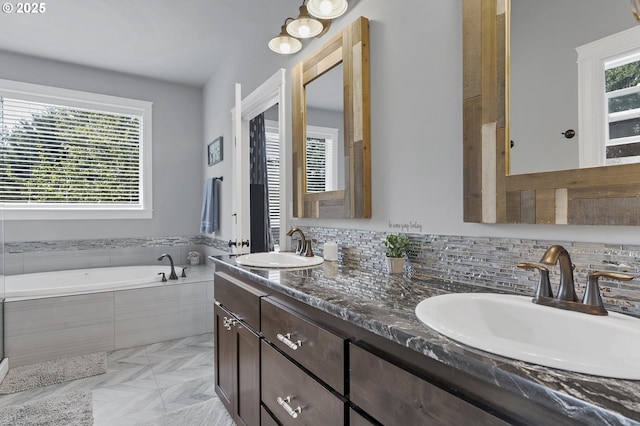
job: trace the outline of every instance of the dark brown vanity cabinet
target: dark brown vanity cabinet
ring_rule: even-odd
[[[486,425],[507,425],[503,421],[475,406],[447,392],[395,365],[351,343],[349,347],[350,361],[350,401],[365,411],[378,421],[385,425],[459,425],[463,424]]]
[[[260,299],[265,294],[224,273],[216,273],[214,295],[216,302],[214,309],[215,363],[215,390],[237,425],[260,426],[260,339],[259,335]]]
[[[222,268],[215,275],[215,339],[216,391],[238,425],[348,425],[352,426],[375,425],[450,425],[455,424],[500,425],[504,422],[483,409],[485,399],[475,391],[474,401],[480,400],[479,407],[424,379],[437,374],[435,382],[441,383],[442,378],[455,379],[451,388],[460,391],[466,387],[461,384],[462,375],[414,352],[376,336],[351,323],[294,300],[259,283]],[[515,409],[523,408],[519,401]]]

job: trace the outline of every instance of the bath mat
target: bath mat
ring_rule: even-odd
[[[168,412],[153,419],[139,424],[138,426],[173,426],[178,425],[201,426],[234,426],[235,424],[218,397],[214,397],[206,401]]]
[[[107,369],[106,352],[97,352],[89,354],[71,357],[35,364],[16,367],[10,369],[4,380],[0,385],[0,395],[4,395],[34,388],[68,381],[92,376],[105,373]]]
[[[59,425],[88,426],[93,425],[93,399],[91,391],[76,391],[19,405],[13,405],[0,409],[0,425],[24,426],[45,425]]]

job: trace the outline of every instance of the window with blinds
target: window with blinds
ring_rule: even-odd
[[[280,144],[277,123],[273,123],[265,126],[267,163],[268,189],[269,212],[272,235],[275,245],[279,245],[280,217],[281,212],[280,199]]]
[[[338,190],[337,165],[338,161],[337,157],[338,151],[336,145],[338,142],[338,129],[334,128],[311,126],[307,126],[306,151],[306,192],[313,193]]]
[[[0,201],[6,209],[29,211],[55,210],[60,218],[60,211],[109,211],[100,218],[120,218],[128,216],[114,214],[115,211],[150,211],[150,181],[150,164],[145,164],[145,152],[150,150],[150,139],[144,137],[150,127],[150,104],[136,106],[136,101],[53,88],[29,87],[30,91],[8,89],[0,81],[0,113],[1,135],[0,168]]]
[[[307,193],[323,192],[327,191],[327,151],[331,149],[331,141],[323,138],[314,138],[308,137],[306,145],[306,169]]]
[[[607,137],[605,143],[605,164],[619,164],[640,162],[640,51],[636,50],[635,52],[605,63],[605,97],[607,104],[607,112],[606,123]]]

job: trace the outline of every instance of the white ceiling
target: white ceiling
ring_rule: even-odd
[[[39,14],[0,13],[0,49],[30,55],[198,86],[204,85],[219,65],[237,49],[248,44],[260,43],[267,50],[268,40],[278,34],[286,16],[296,16],[301,2],[296,0],[45,0],[46,12]]]

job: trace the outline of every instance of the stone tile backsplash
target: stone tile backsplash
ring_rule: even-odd
[[[607,309],[640,316],[640,246],[484,237],[469,237],[453,235],[408,234],[412,242],[408,263],[404,266],[407,276],[421,280],[432,278],[490,288],[526,295],[533,294],[537,281],[536,272],[518,269],[515,265],[519,262],[537,262],[549,246],[559,243],[568,250],[575,265],[575,281],[579,297],[583,294],[588,272],[605,270],[629,273],[639,278],[625,283],[601,279],[601,288]],[[202,251],[202,264],[206,256],[229,252],[228,242],[200,235],[189,236],[121,239],[23,242],[11,242],[4,245],[5,263],[4,268],[7,275],[50,270],[105,266],[119,266],[141,264],[153,264],[161,253],[170,252],[177,264],[187,264],[186,255],[189,250]],[[321,227],[301,227],[307,236],[318,240],[314,248],[315,254],[322,255],[323,242],[334,241],[339,245],[339,260],[346,264],[360,264],[373,271],[386,271],[383,242],[388,232]],[[550,276],[555,292],[559,280],[558,267],[550,267]]]
[[[640,246],[571,242],[482,237],[471,237],[448,235],[408,234],[412,242],[405,273],[416,279],[427,279],[432,277],[444,280],[503,290],[517,294],[532,295],[538,280],[536,272],[523,270],[515,266],[519,262],[538,262],[546,250],[553,244],[560,244],[568,250],[575,265],[574,277],[578,296],[581,297],[585,287],[588,273],[593,271],[604,270],[629,273],[639,278],[624,283],[600,278],[600,286],[607,309],[640,316]],[[320,227],[301,227],[307,237],[317,239],[315,254],[322,255],[323,242],[334,241],[339,245],[339,258],[344,264],[355,263],[363,264],[374,269],[385,269],[384,248],[382,242],[388,232]],[[550,278],[555,292],[559,279],[559,267],[550,267]]]
[[[197,251],[201,253],[200,263],[205,263],[207,255],[217,255],[229,249],[225,242],[197,234],[196,236],[165,237],[124,239],[71,240],[49,241],[12,242],[7,243],[2,247],[4,255],[2,274],[9,275],[70,269],[78,269],[117,266],[144,265],[152,265],[158,263],[157,258],[164,253],[170,254],[177,265],[189,265],[187,255],[189,251]]]

